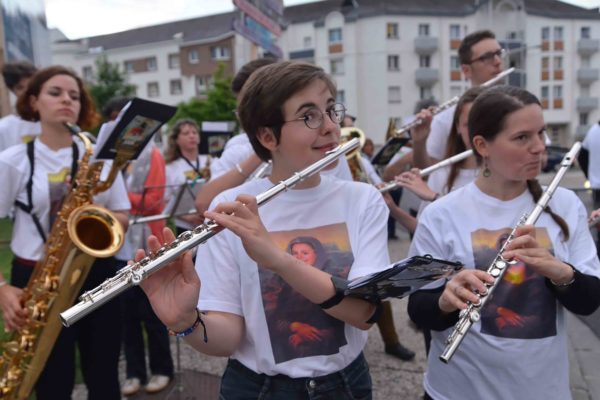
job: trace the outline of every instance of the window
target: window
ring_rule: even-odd
[[[583,26],[585,27],[581,27],[581,39],[590,39],[591,37],[591,28],[588,26]]]
[[[460,61],[458,56],[451,56],[450,61],[450,66],[451,70],[460,70]]]
[[[339,103],[345,104],[346,102],[345,95],[345,91],[343,90],[338,90],[337,93],[336,98],[336,102]]]
[[[590,95],[590,85],[582,85],[580,89],[580,95],[583,97],[589,97]]]
[[[312,47],[312,37],[308,36],[307,36],[303,38],[303,40],[304,48],[307,49]]]
[[[188,62],[191,64],[195,64],[199,62],[199,54],[197,50],[190,50],[188,53]]]
[[[542,57],[541,62],[542,71],[543,70],[548,70],[549,68],[549,57]]]
[[[330,66],[331,74],[334,75],[340,75],[344,73],[344,68],[343,59],[335,59],[330,61]]]
[[[456,24],[452,24],[449,28],[450,30],[450,39],[461,39],[460,30],[460,25]]]
[[[546,41],[550,39],[550,28],[548,27],[543,27],[541,31],[541,37],[543,41]]]
[[[180,66],[180,61],[179,54],[175,53],[176,54],[169,54],[168,58],[169,66],[170,69],[178,69]]]
[[[586,55],[582,56],[581,57],[581,67],[588,68],[589,68],[591,64],[590,63],[590,56]]]
[[[429,36],[429,24],[419,24],[418,29],[418,36]]]
[[[216,46],[215,47],[211,47],[211,58],[214,60],[229,60],[231,57],[230,53],[230,49],[228,47]]]
[[[388,70],[391,71],[399,71],[400,69],[399,55],[388,55]]]
[[[432,89],[431,87],[420,87],[420,99],[428,99],[433,98]]]
[[[157,69],[157,64],[156,59],[157,58],[154,57],[146,59],[146,70],[149,71],[156,71]]]
[[[173,95],[178,95],[182,94],[182,84],[180,79],[175,79],[170,81],[170,94]]]
[[[134,71],[134,66],[132,61],[125,61],[124,64],[124,68],[126,73],[133,73]]]
[[[589,114],[587,113],[580,113],[579,116],[579,125],[583,126],[588,125]]]
[[[554,70],[562,70],[562,62],[563,58],[560,56],[555,56],[553,59],[553,66]]]
[[[149,98],[158,97],[159,95],[159,86],[158,82],[148,82],[147,85],[147,94]]]
[[[556,41],[562,41],[563,39],[563,28],[558,26],[556,27],[554,27],[554,35],[553,39]]]
[[[336,28],[334,29],[330,29],[329,32],[329,44],[335,44],[342,43],[342,29],[340,28]]]
[[[399,86],[392,86],[388,87],[388,102],[391,103],[400,103],[401,101],[401,87]]]
[[[399,38],[398,29],[398,24],[396,23],[387,23],[387,30],[386,28],[387,34],[387,38],[390,39],[397,39]]]
[[[84,80],[87,81],[92,81],[93,79],[93,71],[92,66],[84,66],[82,70],[82,75]]]
[[[212,83],[212,76],[208,75],[210,76],[196,76],[195,81],[196,79],[196,90],[197,94],[203,94],[207,92],[210,87]]]
[[[549,87],[547,86],[541,86],[541,99],[544,100],[548,100],[549,98]]]
[[[431,57],[428,55],[421,55],[419,58],[419,66],[422,68],[429,68],[430,66],[431,61]]]

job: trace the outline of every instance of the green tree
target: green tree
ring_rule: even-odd
[[[195,120],[199,125],[204,121],[235,121],[234,111],[236,107],[236,99],[230,88],[232,77],[225,77],[224,66],[221,62],[218,66],[213,76],[213,84],[207,92],[205,99],[193,98],[187,102],[179,103],[177,112],[170,122],[172,124],[177,120],[183,118],[189,118]]]
[[[100,56],[95,60],[96,68],[96,73],[93,82],[88,82],[90,93],[94,100],[98,111],[102,109],[111,98],[123,96],[131,96],[135,95],[136,90],[135,86],[127,83],[125,72],[121,72],[117,63],[110,63],[105,56]]]

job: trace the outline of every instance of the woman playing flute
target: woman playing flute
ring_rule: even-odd
[[[429,253],[433,256],[460,261],[468,267],[437,287],[415,293],[409,298],[409,314],[416,323],[434,330],[424,385],[428,399],[515,399],[519,398],[570,399],[565,309],[578,314],[591,314],[600,305],[600,266],[587,225],[586,209],[575,194],[559,186],[534,228],[530,225],[520,226],[502,256],[512,261],[482,312],[480,321],[475,323],[448,366],[438,360],[451,328],[468,302],[477,303],[479,298],[474,292],[484,293],[494,278],[485,271],[523,213],[532,210],[543,191],[536,178],[540,171],[544,145],[545,125],[540,101],[529,92],[515,87],[500,86],[484,91],[473,104],[468,122],[469,137],[481,171],[474,181],[434,202],[423,211],[409,254]]]

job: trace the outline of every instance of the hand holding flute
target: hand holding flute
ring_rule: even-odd
[[[588,220],[589,227],[591,228],[600,223],[600,208],[593,211],[592,212]]]

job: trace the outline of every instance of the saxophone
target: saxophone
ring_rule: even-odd
[[[99,182],[103,163],[99,162],[89,165],[93,150],[90,140],[83,134],[79,132],[79,127],[67,126],[72,134],[77,134],[84,144],[85,152],[80,161],[73,188],[66,197],[48,236],[43,258],[38,261],[23,294],[22,302],[28,316],[25,326],[12,334],[10,339],[4,343],[0,363],[0,399],[27,399],[43,369],[61,329],[59,313],[72,305],[83,284],[95,258],[109,257],[118,251],[124,241],[124,230],[112,213],[102,207],[92,204],[94,195],[110,187],[123,163],[115,161],[106,182]]]

